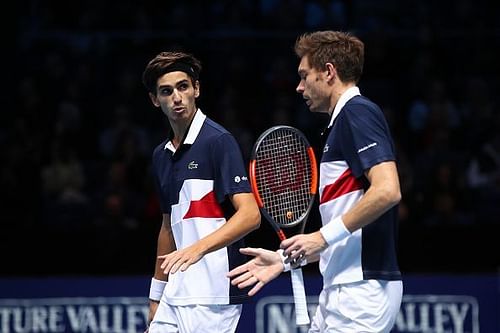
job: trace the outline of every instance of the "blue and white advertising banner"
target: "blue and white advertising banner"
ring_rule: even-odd
[[[479,313],[479,306],[476,298],[469,296],[447,295],[404,295],[403,303],[394,328],[392,332],[410,332],[435,333],[439,332],[446,333],[476,333],[480,332]],[[289,332],[298,333],[307,332],[307,327],[297,327],[294,323],[293,297],[288,296],[267,296],[260,299],[255,308],[255,333],[282,333]],[[308,297],[309,312],[312,318],[318,302],[318,297]],[[495,332],[497,331],[483,329],[482,332]]]
[[[144,331],[149,309],[146,297],[73,297],[66,298],[0,299],[0,332],[99,332],[132,333]]]
[[[54,332],[123,333],[144,332],[149,309],[147,296],[150,281],[149,277],[118,277],[96,278],[86,278],[0,279],[0,333]],[[405,277],[403,302],[393,332],[418,333],[500,333],[500,277],[495,275],[465,276],[412,276]],[[307,327],[296,327],[295,322],[295,315],[289,274],[285,274],[268,284],[252,301],[245,305],[237,333],[300,333],[307,332]],[[305,281],[309,313],[312,318],[315,311],[321,286],[321,277],[316,275],[305,275]]]
[[[473,333],[482,332],[491,333],[500,333],[500,277],[495,275],[487,276],[429,276],[407,276],[404,280],[404,293],[402,305],[394,328],[392,332],[397,333]],[[245,319],[246,324],[255,322],[255,325],[241,332],[272,333],[298,333],[307,332],[307,327],[296,327],[295,322],[295,316],[290,284],[285,275],[279,281],[271,283],[265,287],[259,298],[255,299],[255,304],[250,315],[247,311],[247,315],[253,319]],[[307,295],[318,295],[321,288],[321,278],[316,276],[308,276],[305,282]],[[318,296],[307,296],[308,306],[311,319],[314,314],[318,300]]]

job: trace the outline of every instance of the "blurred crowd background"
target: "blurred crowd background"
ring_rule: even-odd
[[[359,85],[362,93],[379,104],[387,116],[396,143],[403,198],[400,208],[400,262],[403,273],[462,273],[495,272],[500,268],[498,237],[500,217],[500,118],[499,105],[500,13],[491,2],[476,0],[439,1],[353,0],[322,0],[110,1],[61,2],[28,0],[16,4],[11,21],[13,47],[4,50],[4,88],[1,95],[0,130],[0,274],[11,276],[150,274],[153,270],[157,233],[162,219],[150,174],[151,151],[165,138],[168,126],[160,110],[153,107],[141,82],[142,71],[149,60],[161,50],[182,50],[192,53],[202,61],[200,109],[234,133],[247,160],[255,138],[268,127],[279,124],[293,125],[304,131],[315,147],[327,118],[309,113],[296,91],[298,61],[292,49],[297,36],[309,30],[351,30],[366,43],[365,71]],[[249,245],[272,248],[278,243],[264,220],[261,228],[248,236]],[[306,229],[318,227],[319,217],[313,213]]]

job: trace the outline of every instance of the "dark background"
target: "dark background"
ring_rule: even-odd
[[[140,78],[146,63],[160,51],[177,49],[193,53],[202,61],[200,109],[234,133],[246,158],[257,136],[271,125],[286,124],[301,128],[315,146],[327,118],[309,113],[296,91],[298,60],[292,51],[295,40],[302,32],[327,29],[352,31],[365,42],[366,59],[360,92],[380,105],[386,114],[398,149],[398,164],[403,194],[400,210],[399,256],[402,273],[471,273],[496,272],[500,266],[498,239],[500,216],[500,113],[498,109],[500,27],[499,12],[492,2],[467,0],[449,1],[345,1],[249,0],[189,1],[102,1],[68,2],[30,0],[17,2],[12,12],[4,12],[3,75],[0,120],[0,275],[7,276],[150,274],[153,270],[157,233],[162,219],[149,172],[152,149],[166,137],[167,122],[161,112],[152,106]],[[273,248],[279,243],[264,220],[261,229],[247,236],[249,245]],[[313,213],[305,231],[319,227],[319,216]]]

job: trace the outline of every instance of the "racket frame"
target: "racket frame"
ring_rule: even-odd
[[[287,238],[282,228],[287,228],[295,226],[301,223],[300,229],[299,233],[303,233],[308,216],[312,208],[317,191],[318,177],[317,164],[314,151],[304,134],[296,128],[289,126],[281,125],[272,127],[261,134],[257,140],[252,150],[252,154],[249,169],[251,188],[261,213],[272,226],[281,241]],[[275,220],[268,212],[259,193],[258,186],[256,179],[256,157],[258,148],[268,135],[276,131],[283,129],[292,131],[299,136],[307,148],[307,152],[310,162],[311,174],[310,199],[306,210],[294,222],[287,224],[278,224]],[[296,311],[296,322],[297,326],[306,325],[310,323],[307,307],[303,277],[301,269],[299,265],[291,270],[292,289]]]
[[[260,135],[253,147],[249,168],[249,172],[251,188],[261,213],[270,223],[283,241],[286,237],[282,239],[283,233],[282,228],[290,228],[302,223],[299,233],[303,233],[305,227],[305,223],[312,208],[317,191],[318,181],[317,161],[312,147],[303,133],[294,127],[284,125],[280,125],[269,128]],[[310,200],[307,209],[303,212],[301,216],[291,223],[287,224],[279,224],[274,219],[267,211],[259,192],[256,180],[256,166],[257,162],[256,157],[256,152],[264,140],[272,133],[279,130],[287,130],[293,132],[299,136],[307,148],[307,152],[310,162],[311,173]]]

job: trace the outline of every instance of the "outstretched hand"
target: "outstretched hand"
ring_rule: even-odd
[[[276,252],[260,248],[241,248],[240,252],[246,255],[255,256],[250,261],[231,270],[227,275],[231,280],[231,284],[237,286],[241,289],[253,285],[253,288],[248,293],[249,297],[255,295],[264,285],[278,276],[284,269],[280,254]]]

